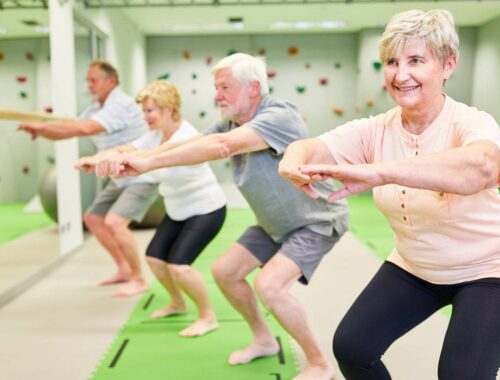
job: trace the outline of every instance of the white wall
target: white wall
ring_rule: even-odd
[[[79,9],[78,15],[86,19],[89,23],[94,25],[107,35],[106,46],[106,54],[105,58],[115,66],[119,73],[121,88],[126,92],[134,96],[146,83],[145,43],[145,39],[138,29],[122,11],[117,9]]]
[[[472,104],[478,108],[491,114],[500,125],[500,95],[499,97],[500,84],[500,18],[495,19],[479,29],[477,39],[478,45],[475,58],[477,63],[475,68],[472,92]]]
[[[49,48],[47,39],[20,39],[16,40],[0,40],[0,50],[4,55],[4,60],[0,62],[0,82],[2,86],[0,93],[0,100],[1,108],[6,108],[29,112],[36,111],[43,112],[45,107],[50,105]],[[0,168],[0,202],[28,200],[36,193],[39,178],[47,165],[49,156],[53,157],[53,151],[52,144],[33,142],[27,134],[15,131],[18,123],[0,120],[0,160],[3,164]],[[26,81],[20,84],[16,79],[19,75],[26,77]],[[34,55],[32,61],[26,58],[27,53]],[[26,99],[20,96],[21,90],[27,94]],[[29,172],[23,173],[23,167],[27,167]]]

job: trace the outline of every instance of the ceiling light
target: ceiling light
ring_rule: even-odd
[[[345,28],[347,25],[345,21],[341,21],[329,20],[327,21],[323,21],[319,22],[319,26],[322,28],[329,29],[336,29]]]
[[[293,22],[279,21],[272,23],[270,27],[272,29],[278,29],[282,30],[287,29],[297,29],[301,30],[310,29],[338,29],[345,28],[347,25],[345,21],[335,20],[326,20],[322,21],[315,22],[311,21],[297,21]]]
[[[241,22],[233,22],[231,23],[225,23],[219,24],[215,23],[211,24],[168,24],[164,25],[164,29],[171,32],[183,32],[206,31],[218,31],[239,30],[243,30],[245,25]]]
[[[271,29],[292,29],[294,26],[295,25],[289,22],[279,21],[278,21],[271,24]]]
[[[297,21],[294,26],[296,30],[297,29],[310,29],[315,27],[315,23],[307,21]]]
[[[48,26],[37,26],[33,28],[35,32],[43,34],[47,34],[50,33],[50,27]]]

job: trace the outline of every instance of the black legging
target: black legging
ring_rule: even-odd
[[[418,278],[389,262],[385,262],[345,315],[336,331],[333,342],[333,350],[342,372],[347,380],[389,380],[391,376],[381,360],[381,356],[394,341],[419,324],[445,305],[451,304],[453,309],[440,356],[438,374],[440,380],[495,380],[500,364],[500,278],[489,278],[452,285],[436,285]]]
[[[207,214],[194,216],[183,221],[174,221],[167,214],[157,228],[156,232],[146,251],[146,255],[150,257],[154,257],[167,263],[183,265],[184,264],[190,265],[217,234],[222,227],[226,213],[226,206]]]

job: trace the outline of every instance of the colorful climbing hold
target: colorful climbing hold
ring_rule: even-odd
[[[382,68],[382,62],[378,61],[374,61],[372,64],[375,70],[378,71]]]
[[[304,93],[306,91],[306,87],[304,86],[296,86],[296,91],[300,94]]]

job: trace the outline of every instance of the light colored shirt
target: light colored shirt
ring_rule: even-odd
[[[198,165],[170,167],[156,170],[150,173],[160,182],[159,188],[159,192],[164,198],[164,202],[167,213],[171,219],[181,221],[197,215],[202,215],[207,214],[223,207],[226,203],[225,195],[208,163],[197,164]],[[131,143],[138,149],[149,149],[154,148],[160,145],[164,134],[161,130],[152,131]],[[200,134],[191,124],[184,120],[180,126],[170,138],[168,142],[178,142],[188,140]]]
[[[79,117],[79,119],[84,120],[88,119],[93,120],[102,125],[106,131],[90,137],[96,147],[97,151],[100,151],[122,145],[127,144],[143,135],[149,131],[148,127],[141,110],[137,103],[132,98],[117,87],[115,87],[108,96],[101,107],[100,102],[95,102],[85,109]],[[147,174],[135,177],[130,177],[119,179],[112,179],[118,187],[123,187],[137,183],[155,183],[156,181],[152,176]]]
[[[306,227],[319,234],[326,236],[341,236],[346,230],[348,226],[348,211],[345,200],[331,203],[327,203],[327,196],[334,190],[333,183],[326,183],[318,184],[317,188],[321,195],[319,199],[314,200],[301,191],[297,189],[278,174],[278,166],[288,145],[294,141],[308,137],[308,128],[294,104],[284,101],[277,101],[267,96],[261,102],[252,120],[239,127],[232,122],[222,121],[213,127],[202,131],[203,134],[227,132],[235,128],[248,128],[264,139],[270,148],[259,151],[236,155],[231,158],[234,182],[252,209],[256,216],[258,224],[277,242],[283,242],[290,233],[299,228]]]
[[[500,277],[500,196],[496,187],[465,196],[412,188],[392,184],[373,188],[373,195],[377,206],[387,218],[395,234],[395,248],[387,259],[409,272],[427,281],[437,284],[450,284],[490,277]],[[402,125],[400,107],[395,107],[388,112],[374,117],[353,121],[324,134],[319,138],[327,145],[337,164],[365,164],[396,160],[425,155],[460,147],[482,140],[491,141],[500,147],[500,130],[494,119],[488,114],[446,97],[445,103],[439,115],[425,131],[419,135],[410,134]]]

